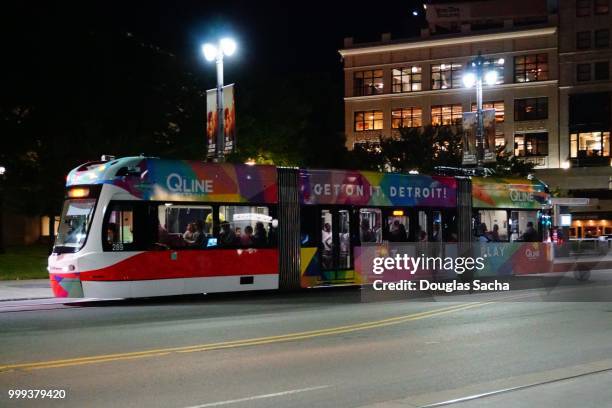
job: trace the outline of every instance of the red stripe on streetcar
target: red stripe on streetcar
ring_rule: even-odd
[[[192,250],[144,252],[107,267],[95,270],[82,272],[80,274],[81,281],[103,281],[146,280],[203,277],[228,276],[272,274],[278,274],[278,249],[225,249],[223,250],[206,250],[202,251]]]

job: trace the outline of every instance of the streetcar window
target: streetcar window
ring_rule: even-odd
[[[317,230],[318,222],[317,218],[319,215],[318,209],[312,206],[306,206],[301,209],[301,213],[300,218],[301,218],[300,227],[300,240],[301,246],[308,247],[308,246],[312,247],[317,245],[317,240],[318,234]]]
[[[480,210],[479,213],[480,223],[485,225],[487,237],[490,241],[508,241],[508,225],[507,210]],[[484,226],[480,228],[484,228]]]
[[[84,245],[88,232],[96,201],[95,199],[75,199],[66,201],[63,208],[59,227],[54,249],[55,252],[77,252]]]
[[[213,227],[213,210],[212,206],[200,205],[185,205],[168,203],[158,206],[158,243],[173,249],[188,248],[196,249],[210,246],[208,240],[212,237]]]
[[[528,223],[531,223],[537,231],[538,225],[538,211],[517,211],[517,220],[518,240],[525,240],[525,234],[528,230]]]
[[[334,248],[333,237],[333,223],[331,210],[321,210],[321,226],[322,224],[321,234],[322,254],[321,265],[323,269],[331,269],[333,266],[333,252]]]
[[[133,250],[134,238],[134,214],[133,205],[126,203],[113,203],[106,214],[102,237],[103,239],[103,246],[105,250],[116,251]]]
[[[264,247],[276,244],[277,228],[277,223],[270,214],[270,209],[266,206],[219,206],[219,214],[220,230],[218,236],[218,245],[221,247]]]
[[[359,213],[360,217],[359,227],[360,226],[359,234],[360,240],[363,244],[365,242],[382,243],[382,214],[380,209],[362,208]]]
[[[408,233],[410,225],[408,216],[404,215],[404,211],[400,210],[394,210],[392,214],[386,218],[387,223],[386,223],[388,234],[387,232],[387,237],[388,241],[393,242],[408,242]]]
[[[425,242],[429,240],[428,222],[427,213],[424,211],[418,211],[418,222],[417,227],[416,240],[420,242]]]
[[[432,229],[431,238],[430,238],[432,242],[441,242],[442,240],[442,213],[439,211],[433,211],[432,214]]]
[[[348,210],[338,210],[339,224],[339,246],[340,250],[339,255],[339,261],[338,265],[340,269],[346,269],[350,267],[351,261],[351,254],[350,231],[350,214]]]

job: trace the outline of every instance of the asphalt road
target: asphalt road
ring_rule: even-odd
[[[490,406],[612,407],[612,302],[594,301],[609,298],[612,288],[607,281],[576,285],[572,282],[538,282],[539,289],[522,289],[503,294],[476,294],[416,299],[380,299],[363,302],[363,291],[353,288],[309,291],[296,294],[266,293],[64,305],[39,302],[0,306],[0,407],[46,406],[90,407],[127,406],[170,407],[420,407],[453,402],[449,406],[468,407]],[[9,389],[65,389],[66,399],[8,399]]]

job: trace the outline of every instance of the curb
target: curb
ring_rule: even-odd
[[[28,297],[24,298],[4,298],[0,299],[0,302],[17,301],[35,300],[52,299],[55,297],[34,297],[26,298]]]

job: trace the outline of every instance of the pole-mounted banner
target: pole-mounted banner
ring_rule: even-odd
[[[236,145],[235,110],[234,84],[230,84],[223,87],[223,115],[222,119],[223,123],[223,151],[224,155],[234,152]],[[207,147],[207,158],[211,159],[215,157],[216,153],[217,134],[219,123],[219,111],[217,105],[217,88],[206,90],[206,102],[207,110],[206,125]]]

